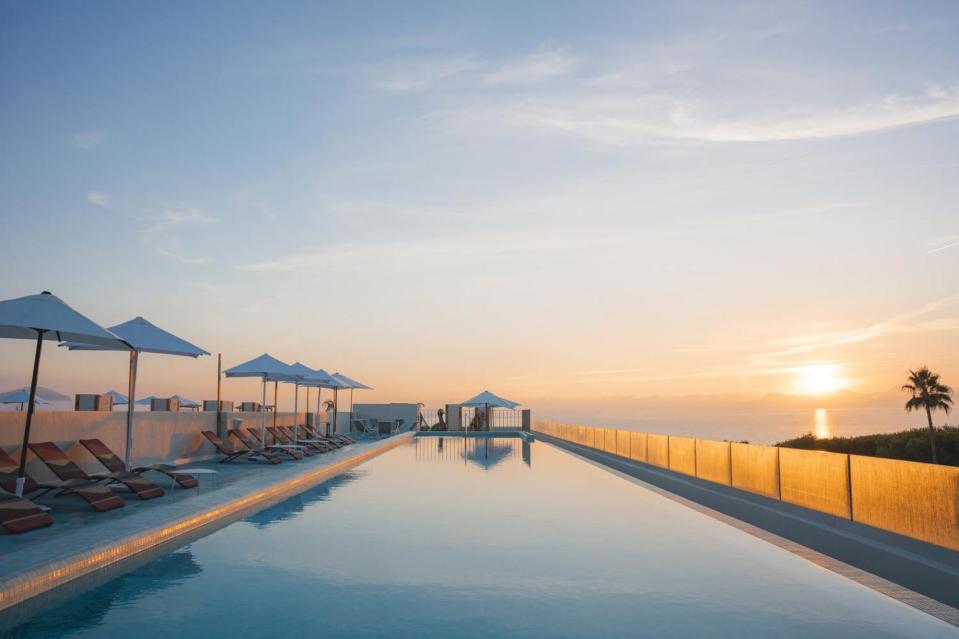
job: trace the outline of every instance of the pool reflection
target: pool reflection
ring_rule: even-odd
[[[520,459],[527,466],[531,465],[531,443],[519,438],[466,437],[462,436],[446,437],[417,437],[414,441],[416,462],[433,462],[437,461],[471,463],[484,470],[488,470],[507,461]]]
[[[954,629],[739,530],[541,441],[526,445],[520,438],[419,437],[367,462],[349,474],[219,530],[57,608],[48,608],[2,637],[124,637],[276,638],[290,635],[394,639],[577,638],[779,637],[789,639],[839,635],[847,639],[955,636]],[[535,470],[529,463],[533,447],[538,457]]]
[[[303,512],[311,504],[329,499],[331,495],[335,490],[352,482],[362,475],[362,471],[355,470],[331,479],[298,495],[282,501],[252,515],[244,519],[259,528],[266,528],[274,524],[292,519]]]

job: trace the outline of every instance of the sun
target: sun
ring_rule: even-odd
[[[821,395],[836,392],[847,387],[849,383],[847,379],[843,377],[840,366],[833,364],[814,364],[793,369],[796,375],[795,386],[796,391],[802,394]]]

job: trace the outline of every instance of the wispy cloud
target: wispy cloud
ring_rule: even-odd
[[[202,225],[214,224],[219,220],[201,209],[197,208],[171,208],[163,211],[146,231],[147,234],[159,234],[164,233],[173,228],[185,225],[197,224]]]
[[[891,94],[856,105],[830,109],[770,115],[754,114],[739,117],[713,115],[719,109],[699,99],[656,93],[632,97],[602,95],[542,100],[509,105],[497,110],[499,117],[514,126],[553,129],[596,142],[618,146],[632,146],[665,139],[711,142],[756,142],[787,141],[850,136],[933,122],[959,116],[959,88],[932,88],[923,94],[910,96]]]
[[[110,201],[109,195],[101,191],[92,190],[87,193],[87,201],[91,204],[98,206],[106,206]]]
[[[92,149],[102,144],[105,139],[105,133],[101,131],[87,131],[74,134],[71,139],[72,143],[77,147],[83,149]]]
[[[585,203],[595,204],[598,200],[593,189],[575,186],[544,200],[523,198],[457,209],[454,215],[460,220],[502,220],[494,233],[475,226],[443,235],[435,233],[444,211],[450,217],[449,209],[412,209],[366,202],[355,204],[340,202],[335,206],[338,210],[351,212],[351,218],[368,217],[377,225],[391,213],[428,223],[434,231],[430,238],[397,238],[342,242],[319,249],[278,256],[270,259],[237,265],[236,270],[256,272],[311,270],[347,265],[354,269],[393,268],[407,264],[423,264],[431,260],[455,257],[503,255],[513,253],[543,253],[576,251],[628,245],[640,242],[723,232],[742,226],[783,218],[838,214],[861,207],[856,203],[827,203],[770,211],[759,214],[718,213],[707,221],[692,225],[605,230],[582,227],[580,213]],[[543,229],[535,218],[524,224],[521,219],[536,210],[551,210],[554,216],[554,227],[548,231]],[[564,205],[569,207],[578,225],[566,227],[561,214]]]
[[[141,243],[152,245],[158,255],[183,264],[198,265],[209,263],[212,259],[206,256],[189,255],[182,248],[183,241],[178,234],[178,230],[184,227],[212,225],[218,222],[217,218],[201,209],[192,207],[176,207],[167,209],[154,218],[152,224],[143,231]]]
[[[367,65],[367,71],[371,78],[371,82],[374,87],[391,92],[406,92],[427,90],[440,82],[474,70],[478,65],[470,56],[446,57],[412,59],[371,65]]]
[[[746,355],[743,362],[714,368],[700,373],[711,376],[718,375],[744,375],[777,374],[796,372],[797,368],[812,363],[836,363],[836,360],[817,358],[813,362],[809,358],[817,353],[829,353],[841,348],[869,342],[896,335],[959,331],[959,317],[953,316],[928,318],[931,314],[959,303],[959,294],[953,294],[884,320],[864,326],[832,331],[811,333],[787,336],[750,344],[714,345],[680,349],[680,352],[699,353],[734,351],[754,351]]]
[[[936,245],[935,247],[927,251],[927,254],[933,254],[953,248],[959,247],[959,235],[951,235],[937,238],[930,240],[930,244]]]
[[[533,84],[542,82],[572,73],[578,66],[578,61],[563,49],[552,49],[534,53],[520,60],[509,61],[499,66],[496,70],[486,74],[482,80],[483,84],[490,86],[499,85],[524,84]]]
[[[194,265],[200,265],[209,263],[212,260],[208,257],[202,256],[188,256],[175,251],[157,246],[156,251],[159,255],[183,264]]]

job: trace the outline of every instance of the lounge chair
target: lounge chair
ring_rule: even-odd
[[[352,422],[354,430],[358,432],[363,436],[379,438],[379,433],[378,428],[371,427],[364,419],[353,419]]]
[[[342,446],[357,443],[354,439],[345,435],[335,433],[328,436],[321,433],[311,426],[305,425],[304,424],[303,429],[311,438],[323,439],[327,439]]]
[[[301,452],[306,456],[311,456],[318,452],[307,445],[294,444],[292,438],[288,436],[282,431],[275,427],[267,427],[267,431],[274,439],[277,443],[276,445],[290,448]]]
[[[260,459],[272,464],[278,464],[282,462],[280,458],[265,451],[245,449],[237,449],[222,441],[216,434],[211,431],[205,430],[201,434],[216,447],[217,451],[225,456],[219,463],[226,463],[241,459],[252,461]]]
[[[116,474],[126,472],[125,463],[99,439],[82,439],[78,441],[111,473]],[[198,479],[190,475],[175,472],[177,466],[159,463],[146,466],[133,467],[133,473],[142,473],[148,471],[154,471],[159,472],[172,479],[183,488],[195,488],[198,484]]]
[[[0,526],[12,533],[21,533],[50,525],[55,521],[48,513],[30,501],[11,494],[0,493]]]
[[[337,440],[317,433],[310,430],[306,425],[301,425],[297,427],[300,440],[316,442],[326,444],[329,449],[338,449],[348,444],[346,442]]]
[[[52,492],[53,496],[68,495],[75,495],[80,497],[88,503],[93,509],[101,512],[121,507],[126,504],[120,496],[101,484],[89,481],[75,480],[56,482],[38,482],[29,476],[25,476],[24,493],[41,497]],[[18,471],[18,464],[0,448],[0,488],[12,493],[16,491],[16,482]]]
[[[245,447],[250,450],[259,452],[265,455],[275,457],[280,453],[285,454],[296,461],[304,457],[297,451],[275,446],[269,445],[264,449],[260,445],[258,441],[249,434],[238,428],[234,429],[228,431],[228,436],[234,437]]]
[[[325,453],[333,450],[337,447],[332,445],[329,441],[301,436],[298,430],[294,440],[294,427],[288,426],[278,426],[277,428],[286,436],[288,441],[307,446],[320,453]]]
[[[89,475],[75,463],[53,442],[29,443],[30,448],[39,459],[44,462],[57,477],[64,481],[103,481],[107,483],[122,483],[141,499],[146,500],[157,498],[164,494],[164,489],[136,473],[124,471],[115,473]]]

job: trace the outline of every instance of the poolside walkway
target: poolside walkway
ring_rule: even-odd
[[[0,611],[25,600],[204,527],[232,520],[303,491],[409,440],[413,433],[405,433],[382,440],[361,441],[338,450],[298,461],[287,461],[278,465],[242,462],[221,465],[215,461],[190,464],[190,468],[201,467],[217,470],[215,486],[210,476],[200,476],[200,487],[192,489],[170,488],[170,479],[158,473],[144,473],[167,491],[163,497],[147,501],[138,500],[131,495],[123,508],[103,513],[94,512],[76,497],[46,498],[37,503],[51,506],[56,522],[53,526],[21,535],[0,534]]]

